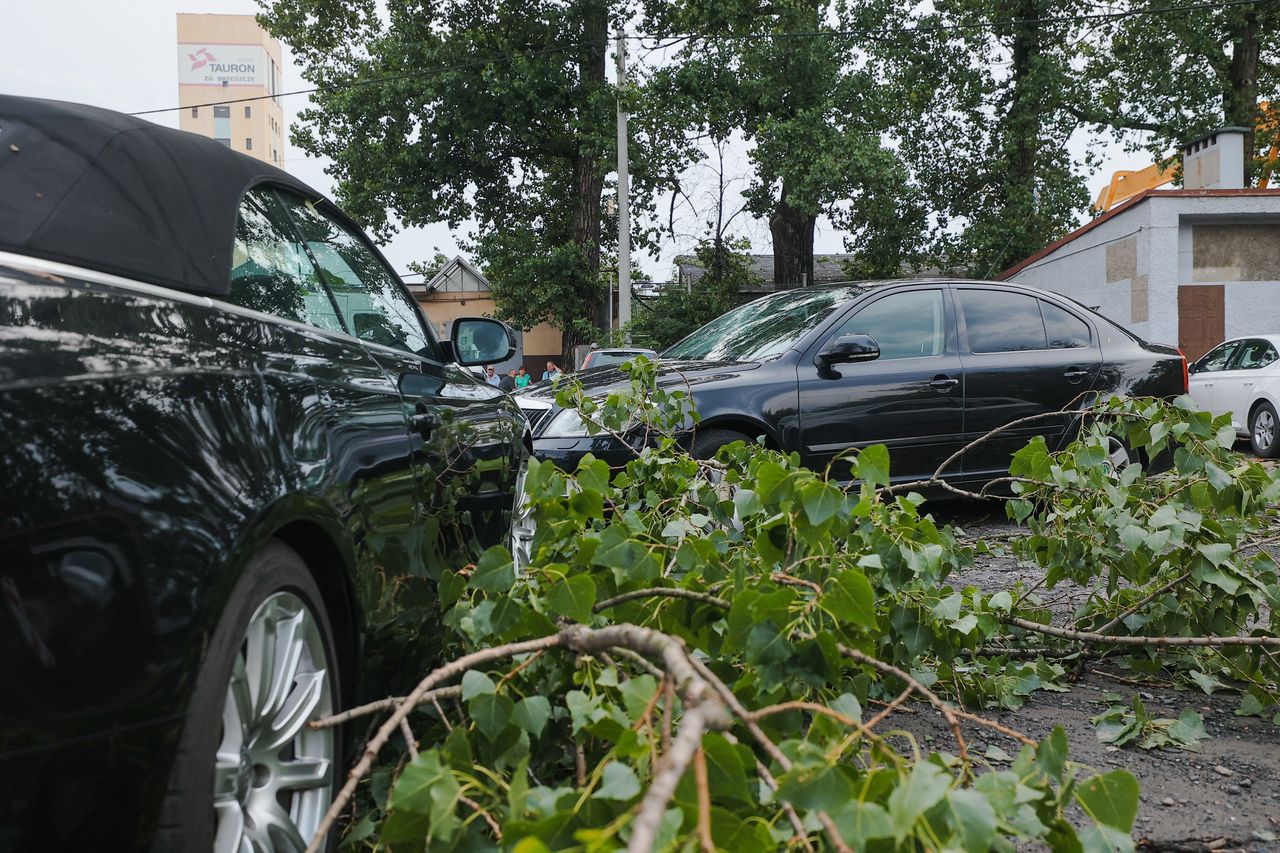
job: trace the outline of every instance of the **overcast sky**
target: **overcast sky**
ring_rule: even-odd
[[[177,12],[254,14],[259,10],[254,0],[122,0],[112,3],[99,0],[10,0],[0,31],[0,92],[77,101],[127,112],[170,107],[177,104],[176,19]],[[437,247],[450,257],[458,251],[454,235],[444,223],[399,234],[384,251],[401,272],[411,260],[429,260]],[[304,158],[299,150],[286,146],[286,170],[328,195],[333,191],[322,161]],[[1092,196],[1109,180],[1112,170],[1147,166],[1141,155],[1127,154],[1114,145],[1106,145],[1104,167],[1089,181]],[[660,256],[638,259],[648,276],[660,280],[670,279],[672,256],[691,247],[691,233],[683,241],[665,246]],[[755,252],[770,252],[768,224],[741,216],[736,222],[738,233],[749,237]],[[814,249],[819,253],[843,252],[842,235],[820,220]],[[306,88],[285,47],[284,91]],[[296,96],[282,99],[286,120],[292,124],[306,97]],[[727,166],[745,176],[749,167],[743,151],[734,151]],[[176,128],[177,111],[148,117]],[[1095,142],[1082,135],[1072,143],[1077,155]],[[688,216],[676,229],[692,233],[698,223]],[[739,178],[732,187],[742,189],[747,182]],[[709,183],[709,173],[700,178]]]

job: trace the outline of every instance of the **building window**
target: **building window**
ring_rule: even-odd
[[[244,118],[251,118],[251,106],[244,106]]]
[[[230,110],[229,106],[215,106],[213,109],[215,118],[230,118]]]
[[[215,139],[216,142],[225,146],[229,148],[231,144],[230,138],[220,137]]]
[[[191,118],[199,118],[199,110],[196,106],[191,109]]]
[[[245,150],[252,150],[253,148],[252,142],[254,142],[250,136],[245,139]]]

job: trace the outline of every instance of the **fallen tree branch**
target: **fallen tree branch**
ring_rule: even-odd
[[[642,598],[653,597],[681,598],[711,605],[728,610],[731,605],[727,600],[708,594],[676,587],[659,587],[632,591],[598,602],[593,608],[593,612],[597,613],[626,602]]]
[[[323,817],[306,849],[306,853],[317,853],[323,845],[328,833],[354,793],[360,781],[371,768],[377,755],[404,718],[423,700],[433,686],[461,674],[481,664],[508,657],[562,645],[564,641],[564,632],[523,642],[513,643],[481,650],[459,658],[433,671],[423,678],[414,690],[403,699],[369,742],[357,764],[349,772],[347,780]]]
[[[1160,587],[1131,606],[1111,620],[1097,629],[1096,633],[1105,634],[1119,624],[1126,618],[1136,612],[1141,608],[1169,590],[1190,578],[1191,572],[1187,571]]]
[[[400,706],[407,697],[389,697],[310,722],[309,727],[315,729],[322,729],[340,725],[350,720]],[[438,703],[439,699],[461,697],[461,686],[451,686],[425,692],[417,704]]]
[[[1105,644],[1166,647],[1171,646],[1203,647],[1248,646],[1280,647],[1280,637],[1238,637],[1157,637],[1104,635],[1100,633],[1060,628],[1033,622],[1015,616],[1007,616],[1002,619],[1006,624],[1042,634],[1081,642]]]

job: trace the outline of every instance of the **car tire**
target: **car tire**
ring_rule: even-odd
[[[736,431],[724,429],[710,429],[703,431],[698,431],[690,447],[690,453],[696,459],[712,459],[720,448],[737,441],[743,441],[750,444],[753,440],[745,435]]]
[[[339,711],[341,691],[333,633],[317,585],[300,556],[282,542],[272,541],[249,561],[230,596],[207,646],[192,694],[151,851],[237,851],[246,837],[256,850],[288,850],[304,848],[331,803],[341,776],[341,728],[309,729],[307,722]],[[332,831],[324,849],[332,849],[335,841]]]
[[[1249,427],[1250,441],[1253,452],[1259,457],[1274,458],[1280,455],[1280,421],[1275,408],[1270,402],[1263,400],[1254,409],[1250,416]]]

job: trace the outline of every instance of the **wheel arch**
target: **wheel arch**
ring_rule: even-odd
[[[764,435],[764,445],[771,450],[781,450],[781,444],[775,432],[764,422],[742,414],[724,414],[710,416],[699,421],[694,432],[712,429],[730,430],[747,436],[749,440],[755,440],[757,436]]]

